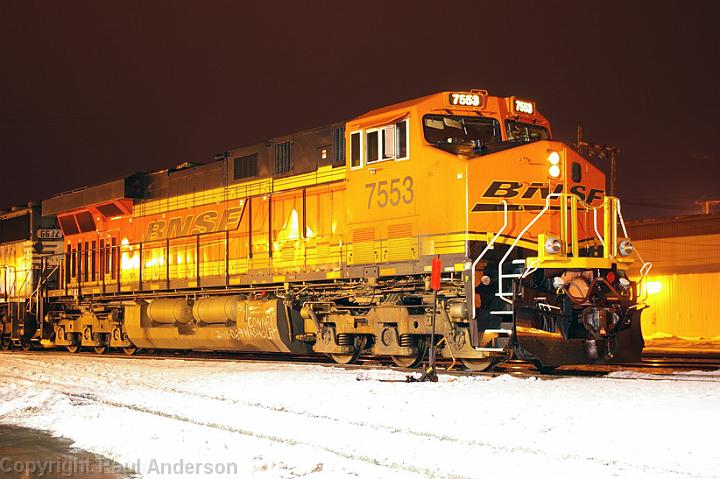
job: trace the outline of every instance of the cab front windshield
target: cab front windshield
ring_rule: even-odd
[[[426,115],[423,120],[424,133],[426,141],[440,149],[456,154],[467,156],[476,156],[481,155],[494,145],[498,145],[501,141],[500,127],[498,121],[492,118],[442,115]]]
[[[506,123],[506,132],[508,141],[527,143],[550,139],[547,129],[541,126],[509,120]]]

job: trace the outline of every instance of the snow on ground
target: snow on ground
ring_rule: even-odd
[[[679,352],[693,354],[703,354],[707,353],[714,354],[720,354],[720,336],[712,337],[680,337],[670,334],[662,332],[657,332],[653,334],[645,337],[645,352]]]
[[[720,429],[720,372],[647,380],[640,375],[620,372],[607,377],[546,380],[511,377],[442,377],[439,383],[384,382],[379,379],[404,379],[405,374],[388,370],[359,371],[328,367],[275,363],[99,357],[88,355],[33,355],[0,353],[0,422],[47,430],[74,440],[77,446],[133,466],[145,477],[171,477],[156,473],[160,463],[236,464],[238,475],[212,477],[313,478],[520,477],[606,478],[611,477],[720,477],[720,454],[715,437]]]

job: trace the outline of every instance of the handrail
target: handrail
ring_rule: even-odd
[[[47,275],[43,275],[42,269],[40,272],[40,277],[38,282],[38,286],[35,289],[30,296],[31,298],[39,294],[40,289],[44,286],[52,275],[59,269],[60,265],[58,263]]]
[[[82,253],[92,257],[103,251],[118,262],[118,285],[137,283],[142,269],[143,281],[169,281],[180,266],[192,267],[194,271],[187,279],[197,279],[209,276],[225,276],[227,284],[229,280],[231,263],[236,260],[251,261],[253,256],[249,256],[250,248],[245,252],[245,256],[232,258],[227,253],[228,241],[238,241],[252,247],[246,241],[251,237],[249,232],[236,229],[199,233],[166,239],[135,242],[110,246],[90,248]],[[307,244],[326,244],[332,247],[328,255],[313,257],[314,262],[322,260],[324,264],[334,264],[340,267],[345,256],[342,235],[336,234],[328,234],[305,239],[297,238],[291,241],[302,241]],[[155,265],[148,265],[138,258],[137,262],[125,269],[121,266],[123,254],[133,252],[137,255],[141,248],[144,256],[152,252],[164,252],[159,261],[166,261]],[[170,265],[168,258],[169,250],[174,247],[187,248],[196,253],[192,261],[182,265],[178,264]],[[199,250],[207,246],[224,246],[225,254],[210,260],[203,260]],[[74,278],[75,289],[82,284],[91,284],[104,281],[104,277],[100,274],[99,279],[85,281],[81,278]],[[61,261],[69,255],[66,251],[48,255],[48,258],[57,258]],[[204,268],[207,266],[217,273],[197,273],[197,268]],[[272,261],[272,256],[256,257],[261,261]],[[66,264],[61,267],[64,279],[67,275],[65,268],[69,266]],[[230,237],[229,233],[239,232],[238,236]],[[111,274],[111,269],[106,269],[105,275]],[[301,260],[306,261],[308,256],[304,255]],[[216,239],[206,240],[207,235]],[[182,275],[176,279],[186,279]],[[278,257],[279,262],[285,261]],[[73,283],[72,278],[67,284]]]
[[[593,223],[596,236],[600,241],[604,249],[606,249],[606,244],[598,230],[597,223],[597,212],[599,208],[588,204],[581,199],[576,195],[570,195],[566,193],[552,193],[547,196],[545,206],[521,231],[516,237],[506,252],[501,259],[498,266],[498,297],[507,303],[513,304],[513,301],[506,298],[506,294],[503,290],[503,266],[512,251],[520,240],[535,223],[549,210],[551,199],[559,198],[563,196],[571,196],[586,209],[592,209],[593,213]],[[611,224],[607,224],[614,231],[619,221],[624,237],[629,238],[623,216],[621,210],[621,204],[618,198],[610,197],[612,203],[604,202],[602,207],[608,207],[612,209],[615,217]],[[647,276],[653,265],[643,260],[636,248],[632,249],[643,264],[640,270],[641,280],[637,283],[641,283]],[[537,269],[537,264],[534,264],[526,270],[522,277],[526,277],[531,268]],[[617,251],[614,251],[613,257],[617,257]],[[572,237],[573,242],[577,241],[577,237]],[[606,220],[609,212],[605,210]],[[606,236],[611,232],[605,231]],[[606,258],[609,253],[605,251]],[[567,237],[562,239],[567,242]],[[618,246],[614,244],[615,250]],[[474,304],[474,294],[473,296],[473,306]]]
[[[629,236],[627,232],[624,220],[622,215],[620,199],[619,198],[615,198],[616,203],[616,207],[618,215],[619,221],[621,225],[623,232],[625,238],[629,238]]]
[[[589,209],[593,211],[593,221],[594,231],[597,238],[600,242],[603,247],[605,246],[604,240],[599,232],[597,224],[597,213],[600,207],[601,206],[593,206],[587,203],[581,198],[575,194],[567,194],[567,196],[571,196],[575,198],[575,201],[581,205],[585,210]],[[558,193],[559,195],[563,195],[563,193]]]
[[[19,288],[16,289],[23,290],[25,286],[25,285],[28,281],[28,279],[32,271],[32,269],[28,270],[26,269],[20,270],[25,273],[25,277]],[[18,270],[16,269],[15,275],[17,276],[17,274]],[[15,279],[15,283],[17,282]]]
[[[594,229],[596,236],[599,240],[604,249],[605,247],[605,243],[603,239],[598,230],[597,219],[597,212],[598,208],[594,207],[593,208],[593,217]]]
[[[482,258],[489,250],[493,246],[495,242],[504,231],[508,224],[508,203],[504,198],[502,201],[504,209],[504,222],[502,226],[474,261],[471,266],[470,281],[470,285],[473,290],[470,295],[471,299],[471,307],[470,309],[471,313],[470,317],[473,321],[476,317],[475,308],[475,295],[474,291],[475,285],[475,270],[476,266]]]
[[[512,300],[508,300],[504,296],[502,284],[503,280],[503,271],[502,269],[505,261],[522,237],[538,220],[541,217],[549,210],[551,198],[558,198],[562,196],[562,193],[551,193],[546,198],[546,202],[545,206],[533,220],[529,222],[521,232],[520,232],[506,252],[499,263],[498,270],[499,281],[498,282],[498,297],[502,300],[510,304],[514,304]]]
[[[633,250],[642,264],[640,271],[640,279],[637,284],[640,284],[646,279],[649,273],[653,266],[653,262],[646,262],[642,257],[637,249],[633,246]],[[620,199],[616,198],[617,204],[616,206],[619,220],[624,234],[625,238],[629,238],[626,228],[623,216],[622,216]],[[647,298],[648,294],[645,288],[642,298],[638,298],[644,303]]]

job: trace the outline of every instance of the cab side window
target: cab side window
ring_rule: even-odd
[[[404,160],[409,158],[409,138],[408,119],[380,127],[352,133],[350,137],[350,168],[357,168],[377,162],[389,160]]]
[[[361,155],[362,148],[361,147],[361,132],[356,132],[351,134],[351,148],[350,155],[351,159],[350,164],[351,168],[357,168],[362,166]]]
[[[408,159],[408,120],[404,120],[395,124],[396,150],[396,159]]]
[[[373,130],[366,133],[366,163],[369,164],[380,160],[379,153],[379,136],[380,130]]]
[[[380,129],[382,142],[381,160],[387,160],[394,159],[399,160],[407,158],[408,133],[407,124],[407,119],[393,124],[385,126]]]

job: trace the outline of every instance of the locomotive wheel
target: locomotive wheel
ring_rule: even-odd
[[[30,341],[28,340],[21,340],[21,346],[22,350],[26,352],[31,350],[32,346]]]
[[[357,362],[361,352],[358,348],[357,350],[350,354],[330,354],[330,356],[336,363],[345,365],[350,364]]]
[[[420,340],[416,347],[417,351],[415,355],[407,356],[391,356],[391,359],[396,366],[403,368],[415,368],[419,366],[422,362],[425,356],[426,349],[424,340]]]
[[[461,358],[460,360],[467,370],[479,372],[490,370],[497,362],[490,358],[469,359],[467,358]]]
[[[336,354],[330,354],[330,356],[336,363],[345,365],[346,364],[351,364],[356,363],[361,353],[368,345],[368,341],[366,337],[362,336],[356,336],[353,341],[354,341],[354,350],[352,353]]]
[[[131,346],[130,347],[126,347],[122,348],[124,353],[128,356],[130,356],[134,355],[137,351],[138,348]]]
[[[77,344],[69,346],[66,347],[69,352],[72,353],[77,353],[81,350],[81,346]]]
[[[12,345],[12,341],[9,337],[5,337],[0,339],[0,349],[4,351],[6,351],[10,349]]]
[[[100,347],[95,347],[93,348],[95,353],[99,355],[101,355],[105,353],[107,351],[107,347],[105,346],[98,346]]]

